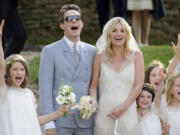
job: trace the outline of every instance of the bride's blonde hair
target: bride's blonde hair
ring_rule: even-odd
[[[129,45],[130,37],[132,33],[131,28],[129,25],[123,18],[119,17],[115,17],[113,18],[107,22],[105,26],[104,25],[103,34],[105,34],[106,38],[105,36],[106,41],[105,41],[107,45],[106,44],[105,53],[107,56],[107,57],[111,58],[115,55],[114,54],[112,47],[112,44],[110,38],[110,34],[113,30],[116,24],[120,23],[122,26],[126,34],[126,40],[124,45],[123,56],[126,57],[127,57],[127,54],[132,51],[132,50]]]

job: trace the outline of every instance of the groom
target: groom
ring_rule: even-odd
[[[76,95],[76,102],[78,102],[81,97],[88,94],[88,89],[91,78],[92,69],[92,65],[96,50],[95,47],[81,41],[80,40],[80,34],[83,27],[83,23],[81,19],[81,13],[80,9],[77,5],[71,4],[69,5],[65,5],[61,8],[59,13],[60,21],[60,27],[64,32],[64,37],[58,41],[51,44],[43,48],[41,55],[40,67],[39,74],[39,79],[40,101],[40,109],[42,115],[48,114],[53,112],[60,107],[56,102],[56,98],[58,94],[59,87],[65,84],[70,83],[74,89],[73,91]],[[53,121],[45,125],[45,134],[48,135],[93,135],[93,120],[92,116],[89,120],[84,120],[78,117],[79,113],[78,111],[74,114],[70,114],[65,118],[60,117],[55,121]]]

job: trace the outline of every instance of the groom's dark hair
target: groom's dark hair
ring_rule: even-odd
[[[79,12],[81,15],[81,12],[80,7],[74,4],[67,4],[63,6],[62,6],[60,10],[59,11],[59,17],[60,23],[64,23],[64,16],[65,12],[69,11],[70,10],[75,10]]]

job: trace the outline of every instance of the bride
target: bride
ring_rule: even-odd
[[[144,75],[144,63],[143,56],[141,52],[136,45],[135,41],[132,35],[131,29],[127,22],[123,18],[119,17],[115,17],[108,21],[104,28],[102,35],[97,42],[98,53],[96,55],[93,66],[93,72],[91,84],[89,90],[90,95],[96,99],[97,97],[97,87],[99,82],[99,92],[100,94],[99,103],[97,107],[98,109],[95,121],[95,135],[111,135],[115,134],[122,135],[140,135],[139,130],[137,114],[136,107],[136,97],[140,94],[142,86]]]

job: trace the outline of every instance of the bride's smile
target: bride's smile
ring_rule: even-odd
[[[117,23],[114,27],[111,33],[110,34],[110,38],[112,45],[115,45],[120,46],[124,45],[124,44],[126,40],[126,33],[121,23]]]

